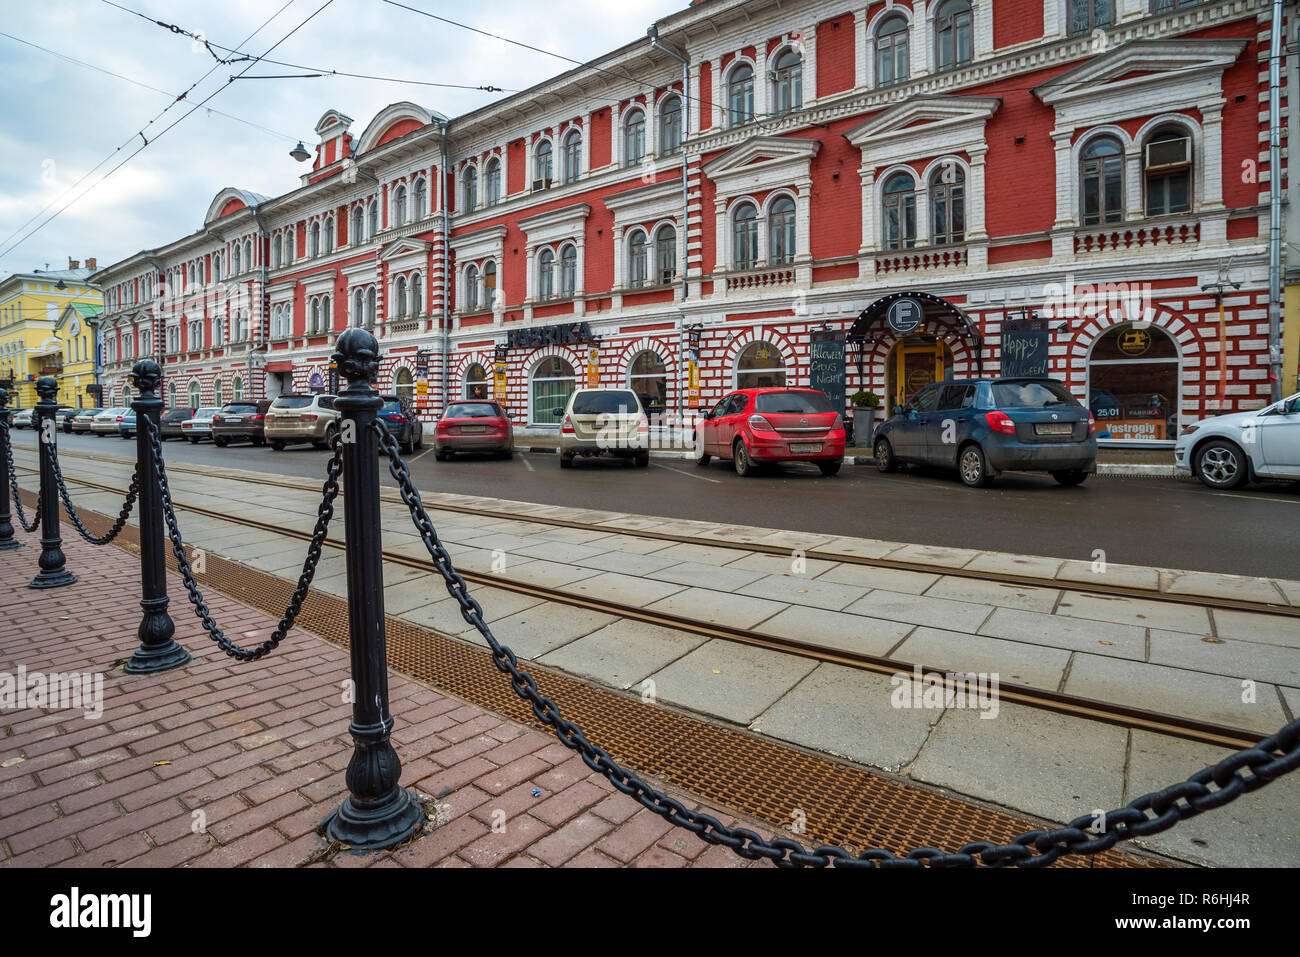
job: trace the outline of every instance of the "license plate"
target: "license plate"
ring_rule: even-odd
[[[461,434],[480,434],[486,432],[486,426],[463,426],[460,430]]]
[[[822,450],[822,443],[813,443],[797,444],[793,443],[789,445],[791,453],[816,453]]]
[[[242,423],[242,417],[226,417],[223,421],[224,424],[235,424]]]
[[[1035,426],[1036,435],[1061,435],[1070,434],[1074,428],[1071,423],[1040,423]]]

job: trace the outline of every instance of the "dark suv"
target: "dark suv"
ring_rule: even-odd
[[[381,395],[384,404],[378,413],[378,419],[398,441],[403,454],[409,454],[415,449],[423,446],[422,425],[409,399],[396,395]]]
[[[955,468],[965,485],[985,487],[999,472],[1013,470],[1048,471],[1061,485],[1077,485],[1095,470],[1097,448],[1095,419],[1061,382],[1048,378],[1011,378],[940,382],[921,389],[876,430],[874,453],[881,472],[893,472],[901,462]]]
[[[238,401],[227,403],[213,417],[211,430],[214,444],[219,448],[227,446],[230,442],[246,440],[255,446],[263,446],[265,442],[264,427],[266,413],[271,404],[271,400],[264,399],[255,401]]]

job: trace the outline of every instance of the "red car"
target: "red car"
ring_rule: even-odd
[[[845,433],[842,417],[823,392],[806,388],[772,387],[738,390],[724,397],[695,427],[696,465],[707,466],[714,456],[732,460],[737,475],[750,475],[756,466],[791,461],[806,461],[816,463],[824,476],[833,476],[840,470],[845,450]]]
[[[494,400],[467,400],[450,403],[435,427],[435,458],[440,461],[447,461],[457,452],[492,452],[503,458],[510,458],[513,453],[513,428],[508,412]]]

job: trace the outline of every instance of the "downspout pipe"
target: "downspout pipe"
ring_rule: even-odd
[[[1280,98],[1281,94],[1281,68],[1284,46],[1284,0],[1274,0],[1270,30],[1269,95],[1270,158],[1269,269],[1269,342],[1270,402],[1277,403],[1282,397],[1282,366],[1281,225],[1282,197],[1281,124]]]
[[[441,311],[442,335],[441,383],[442,410],[445,411],[449,403],[449,378],[450,320],[449,300],[452,290],[452,266],[450,261],[449,240],[450,225],[447,207],[447,193],[446,184],[448,157],[447,144],[449,121],[445,119],[441,122],[440,153],[440,164],[438,180],[439,206],[442,219],[442,230],[443,286]]]

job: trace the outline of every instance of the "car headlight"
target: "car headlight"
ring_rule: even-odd
[[[1182,430],[1182,435],[1189,435],[1197,431],[1201,427],[1197,424],[1193,424],[1189,425],[1185,425]]]

